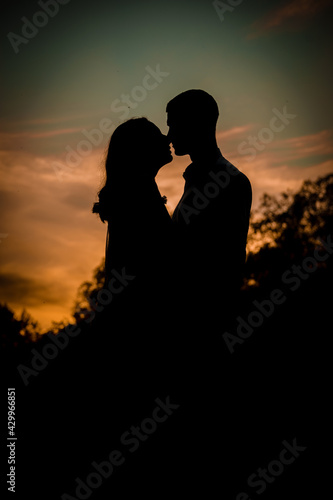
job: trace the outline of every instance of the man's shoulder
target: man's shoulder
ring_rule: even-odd
[[[215,166],[214,170],[215,170],[217,174],[219,170],[225,172],[225,177],[230,179],[230,186],[233,187],[241,188],[248,191],[252,192],[252,189],[250,181],[247,176],[227,159],[221,155]]]
[[[252,188],[251,183],[249,179],[244,173],[239,170],[238,169],[239,174],[237,176],[238,181],[244,188],[250,191],[252,191]]]

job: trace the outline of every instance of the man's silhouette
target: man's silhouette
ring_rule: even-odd
[[[184,193],[173,214],[173,220],[178,229],[181,243],[181,267],[183,271],[186,293],[191,304],[201,305],[207,314],[207,307],[211,318],[218,307],[220,317],[226,319],[234,308],[238,289],[239,290],[246,253],[246,245],[252,196],[251,186],[248,178],[222,156],[216,141],[216,125],[219,114],[218,105],[212,96],[202,90],[189,90],[180,94],[170,101],[167,106],[167,121],[169,128],[168,137],[174,148],[176,155],[190,154],[192,162],[184,172],[185,184]]]
[[[179,262],[177,269],[177,287],[178,292],[180,344],[184,354],[179,380],[184,383],[184,395],[181,401],[183,419],[173,433],[173,438],[179,448],[177,456],[183,457],[178,461],[173,459],[175,470],[181,471],[190,470],[195,478],[197,491],[203,488],[225,494],[236,485],[237,473],[242,477],[241,462],[244,458],[244,470],[247,470],[244,429],[241,422],[244,409],[244,367],[230,361],[230,354],[223,350],[222,335],[234,317],[238,306],[238,296],[246,254],[246,245],[252,197],[251,185],[247,177],[223,157],[216,143],[216,125],[219,114],[218,106],[213,97],[201,90],[189,90],[173,98],[167,106],[168,137],[174,148],[176,155],[190,154],[192,162],[184,171],[185,184],[184,193],[173,214],[173,221],[178,237],[178,246],[176,252]]]

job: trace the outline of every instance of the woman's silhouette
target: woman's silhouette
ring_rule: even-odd
[[[135,276],[136,288],[152,285],[151,279],[156,285],[166,261],[166,254],[167,246],[170,242],[172,223],[155,181],[155,177],[162,166],[172,161],[172,157],[168,140],[154,124],[145,118],[133,118],[119,125],[112,135],[110,141],[105,165],[106,175],[105,185],[99,193],[99,202],[94,205],[93,212],[98,213],[102,221],[108,221],[108,230],[105,261],[106,286],[112,277],[112,271],[120,272],[124,267],[128,275]]]
[[[152,363],[159,364],[159,352],[166,356],[165,339],[170,338],[167,334],[167,319],[170,319],[170,302],[173,271],[172,269],[173,223],[154,179],[161,167],[172,161],[172,157],[167,137],[163,135],[157,126],[145,118],[133,118],[119,125],[111,136],[105,165],[106,175],[105,184],[99,193],[99,202],[94,205],[93,212],[98,213],[102,221],[107,221],[108,227],[105,262],[105,288],[113,293],[112,303],[96,319],[113,351],[126,351],[126,355],[132,357],[132,371],[140,362],[140,368],[146,364],[147,376],[151,378]],[[125,276],[126,286],[115,283],[114,276]]]
[[[155,125],[145,118],[135,118],[122,123],[114,132],[110,141],[105,165],[106,175],[105,184],[99,193],[99,202],[94,205],[93,212],[98,213],[102,221],[109,223],[106,250],[106,271],[105,288],[109,287],[115,270],[119,273],[123,270],[132,278],[124,291],[112,301],[110,309],[98,316],[97,338],[102,339],[102,348],[96,357],[98,366],[96,371],[100,373],[103,365],[107,371],[105,393],[110,393],[113,404],[112,414],[106,409],[106,428],[112,424],[113,434],[116,438],[126,426],[124,422],[130,417],[129,424],[136,421],[158,396],[165,395],[177,400],[176,388],[180,383],[176,366],[178,353],[182,351],[175,324],[177,320],[175,293],[177,274],[173,266],[175,253],[174,248],[173,224],[154,179],[161,167],[173,160],[168,140]],[[140,463],[135,461],[135,478],[140,481],[153,465],[157,451],[153,453],[147,446],[140,454]],[[165,435],[163,443],[154,445],[161,447],[161,461],[167,439]],[[127,480],[119,477],[120,484]]]

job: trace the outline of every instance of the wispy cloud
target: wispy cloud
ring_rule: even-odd
[[[265,193],[275,195],[288,189],[297,190],[305,179],[315,180],[319,176],[333,172],[333,129],[321,131],[317,133],[300,136],[294,138],[276,139],[261,152],[259,152],[254,160],[248,161],[245,155],[240,155],[237,151],[237,146],[235,142],[226,144],[225,154],[229,160],[248,176],[251,181],[253,189],[253,206],[257,207],[261,196]]]
[[[247,124],[247,125],[235,127],[225,131],[218,131],[216,135],[217,136],[217,140],[227,140],[240,136],[245,133],[251,130],[252,130],[253,126],[252,124]]]
[[[80,131],[82,127],[74,127],[70,128],[66,128],[50,130],[36,131],[9,132],[4,132],[0,134],[0,148],[7,144],[16,144],[16,140],[24,140],[37,139],[51,137],[55,137],[55,136],[72,134]]]
[[[315,155],[333,155],[333,130],[324,130],[318,133],[299,137],[287,139],[286,144],[290,145],[294,150],[301,152],[304,157],[307,157]]]
[[[50,156],[36,156],[23,152],[0,152],[0,174],[3,180],[0,202],[0,209],[3,214],[1,232],[8,234],[5,245],[1,245],[1,260],[0,301],[5,301],[19,313],[25,307],[46,328],[50,326],[51,320],[60,320],[65,317],[69,317],[78,287],[82,282],[91,278],[93,269],[100,263],[104,255],[106,228],[91,211],[101,180],[99,169],[101,151],[96,151],[68,176],[63,183],[58,183],[51,165],[55,158]]]
[[[97,112],[91,113],[62,114],[61,116],[47,116],[34,118],[22,119],[16,119],[9,122],[6,120],[3,125],[9,127],[27,127],[43,125],[47,125],[62,124],[70,122],[78,122],[79,120],[90,119],[100,116],[101,113],[105,112],[105,110],[98,110]]]
[[[313,21],[314,17],[325,11],[331,4],[331,0],[319,0],[315,1],[311,0],[294,0],[285,2],[278,7],[270,11],[264,16],[252,24],[250,34],[248,35],[248,39],[252,39],[260,37],[276,31],[286,29],[296,31],[302,29]]]

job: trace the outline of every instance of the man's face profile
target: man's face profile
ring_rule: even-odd
[[[168,128],[169,126],[168,137],[169,141],[171,142],[177,156],[181,156],[183,155],[190,154],[192,144],[196,139],[195,135],[195,131],[193,127],[193,123],[188,118],[181,115],[177,115],[172,113],[168,113],[167,122]]]

